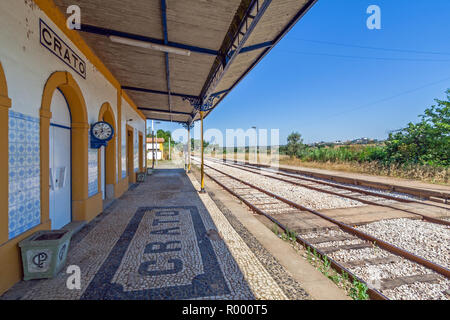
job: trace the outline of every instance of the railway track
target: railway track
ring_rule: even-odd
[[[288,183],[313,190],[349,199],[370,205],[380,206],[404,212],[415,215],[426,221],[443,225],[450,226],[450,221],[437,218],[413,211],[413,208],[404,208],[393,205],[397,202],[404,203],[417,203],[423,206],[428,206],[445,210],[449,210],[445,207],[416,200],[412,197],[405,198],[397,196],[365,190],[362,188],[351,187],[340,184],[325,181],[318,179],[307,178],[294,174],[290,174],[264,168],[243,164],[231,164],[213,159],[208,158],[209,161],[235,168],[241,170]]]
[[[430,284],[438,288],[428,297],[422,292],[422,298],[445,298],[450,284],[450,270],[444,267],[375,237],[309,208],[268,191],[209,165],[205,164],[205,174],[230,193],[239,199],[255,212],[264,216],[286,232],[291,230],[277,219],[277,214],[286,213],[294,215],[301,219],[318,219],[326,222],[325,227],[319,230],[306,231],[295,236],[297,242],[321,258],[327,257],[333,269],[340,273],[346,272],[352,281],[355,279],[369,286],[368,293],[371,299],[408,299],[408,288],[414,291],[417,286]],[[390,274],[385,270],[391,270]]]

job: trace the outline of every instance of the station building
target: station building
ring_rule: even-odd
[[[135,180],[136,172],[145,171],[145,142],[146,118],[122,89],[119,83],[76,32],[66,28],[66,20],[49,1],[18,1],[9,0],[0,2],[0,165],[0,292],[4,291],[21,278],[21,262],[18,242],[39,230],[58,229],[73,221],[89,221],[102,212],[104,202],[121,196]],[[90,125],[104,120],[113,127],[113,136],[106,147],[91,148]]]
[[[153,157],[153,156],[158,160],[163,160],[164,150],[164,142],[165,142],[164,138],[154,138],[156,139],[151,138],[147,138],[147,159],[152,161]]]
[[[90,222],[103,211],[105,205],[122,196],[136,180],[136,174],[146,170],[146,119],[178,122],[190,132],[194,122],[200,119],[203,139],[203,120],[297,23],[317,0],[143,0],[126,1],[120,0],[97,1],[93,0],[1,0],[0,8],[0,295],[22,278],[22,265],[18,243],[39,230],[59,229],[73,222]],[[67,9],[74,4],[81,7],[81,29],[73,30],[67,27]],[[201,190],[205,186],[202,177]]]

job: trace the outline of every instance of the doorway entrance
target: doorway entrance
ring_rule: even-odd
[[[115,196],[115,188],[117,175],[116,174],[117,169],[116,164],[116,124],[113,110],[108,102],[105,102],[102,106],[99,113],[98,121],[104,121],[110,124],[113,128],[114,134],[111,140],[110,139],[105,147],[101,147],[98,151],[99,174],[98,178],[99,184],[99,189],[102,193],[104,207],[111,203]]]
[[[107,147],[101,147],[100,149],[101,167],[101,183],[102,199],[105,200],[106,198],[106,163],[105,148]]]
[[[135,183],[134,166],[134,133],[133,128],[127,126],[127,172],[129,179],[129,183]]]
[[[139,133],[139,167],[139,171],[142,172],[144,171],[144,145],[143,134],[141,133]]]
[[[49,193],[49,216],[52,222],[52,229],[59,229],[71,222],[72,218],[72,190],[71,147],[71,116],[69,107],[65,97],[60,90],[55,90],[53,95],[51,104],[52,116],[49,132],[49,183],[50,188]]]

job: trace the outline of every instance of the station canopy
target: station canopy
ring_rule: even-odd
[[[122,85],[122,89],[129,95],[147,118],[190,124],[199,118],[198,108],[204,108],[207,116],[223,99],[279,41],[312,6],[318,0],[115,0],[77,0],[77,4],[81,9],[82,23],[80,33],[91,48]],[[69,5],[73,5],[74,0],[54,0],[63,13]]]

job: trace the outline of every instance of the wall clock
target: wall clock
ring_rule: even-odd
[[[111,140],[114,134],[114,130],[111,124],[108,123],[104,121],[100,121],[91,125],[90,133],[91,139],[91,148],[96,149],[98,149],[103,146],[106,146],[109,140],[110,141]]]

